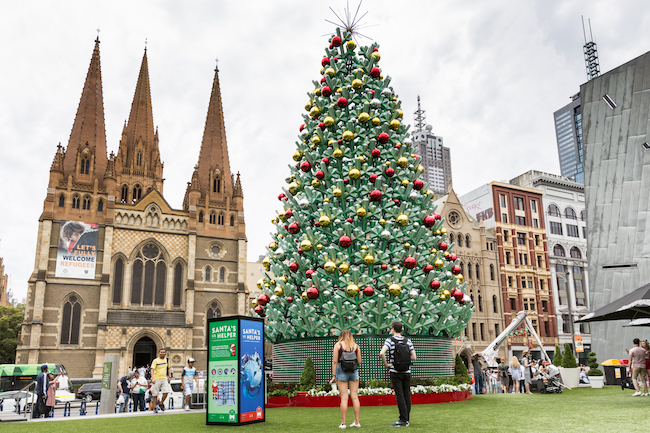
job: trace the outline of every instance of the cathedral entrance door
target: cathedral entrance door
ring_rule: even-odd
[[[147,365],[150,365],[153,360],[157,355],[156,344],[151,338],[147,337],[142,337],[135,345],[133,351],[133,367],[139,367]]]

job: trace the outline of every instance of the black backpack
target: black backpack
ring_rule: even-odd
[[[395,346],[393,352],[393,368],[398,372],[405,372],[409,370],[411,364],[410,349],[407,343],[407,338],[397,339],[391,336],[391,339]]]
[[[341,366],[342,370],[346,372],[354,372],[358,367],[358,360],[357,356],[356,351],[347,351],[343,350],[340,358]]]

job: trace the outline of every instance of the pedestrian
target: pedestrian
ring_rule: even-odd
[[[642,340],[640,346],[646,351],[645,356],[646,377],[646,381],[649,385],[649,390],[650,388],[650,345],[648,341],[649,340]]]
[[[359,376],[358,367],[361,363],[362,359],[359,346],[355,343],[354,338],[349,330],[341,330],[338,340],[333,349],[332,368],[332,378],[329,382],[331,385],[336,379],[337,387],[340,393],[340,402],[341,420],[340,429],[345,429],[348,405],[348,391],[353,404],[354,421],[349,427],[360,427],[360,403],[358,395],[359,381]]]
[[[133,412],[135,412],[139,409],[141,411],[145,412],[145,396],[147,389],[148,384],[145,378],[140,375],[139,369],[136,369],[134,373],[134,377],[129,386],[131,393],[133,401]]]
[[[500,362],[498,365],[499,378],[501,386],[503,393],[507,393],[508,384],[509,380],[508,373],[508,366],[505,362],[505,358],[501,357],[503,358],[500,358]]]
[[[524,372],[525,390],[526,394],[533,394],[530,390],[530,385],[532,382],[532,378],[533,374],[532,369],[532,364],[530,360],[530,354],[528,350],[524,350],[522,359],[522,363],[524,368]]]
[[[498,377],[497,372],[493,371],[490,371],[490,377],[491,393],[497,393],[497,388],[499,381]]]
[[[140,377],[145,379],[146,381],[147,379],[146,374],[146,370],[147,370],[145,366],[143,364],[138,370]]]
[[[195,358],[189,358],[187,362],[188,365],[183,369],[182,373],[182,377],[183,381],[181,385],[184,391],[185,399],[185,410],[188,411],[190,410],[190,403],[191,395],[196,384],[198,390],[198,382],[196,373],[196,369],[194,366]]]
[[[164,348],[159,350],[159,356],[151,362],[151,368],[152,372],[151,391],[152,401],[154,410],[157,414],[158,409],[165,411],[164,404],[167,395],[172,391],[169,383],[170,376],[168,359],[166,357],[166,351]],[[162,393],[162,398],[160,402],[158,402],[158,397],[159,393]]]
[[[59,384],[59,380],[58,380],[61,375],[61,373],[55,377],[53,373],[48,373],[48,388],[46,401],[46,405],[47,409],[45,415],[46,418],[52,415],[52,413],[56,404],[56,390]]]
[[[482,372],[483,370],[483,363],[478,353],[475,353],[472,358],[472,363],[474,374],[476,393],[479,394],[483,394],[485,389],[484,384],[484,377]]]
[[[123,413],[127,411],[129,402],[131,388],[129,386],[129,382],[133,377],[133,373],[128,373],[121,377],[118,382],[118,389],[122,398],[122,404],[121,402],[118,413]]]
[[[392,336],[385,340],[384,344],[380,352],[380,357],[384,366],[389,369],[391,382],[393,386],[399,411],[399,420],[390,426],[396,427],[409,426],[411,403],[411,395],[410,384],[411,380],[410,363],[417,359],[415,350],[410,339],[406,338],[402,335],[403,328],[402,323],[396,321],[392,323],[390,332]],[[390,353],[389,354],[390,363],[386,358],[386,352]]]
[[[514,393],[520,393],[520,381],[522,376],[521,367],[517,357],[513,356],[511,360],[509,370],[513,381],[514,389]]]
[[[632,372],[632,379],[636,391],[632,396],[648,396],[648,385],[646,381],[646,375],[647,373],[645,359],[646,350],[640,347],[640,340],[636,338],[632,341],[635,347],[629,350],[629,361]],[[642,394],[638,380],[640,378],[644,390]]]
[[[41,372],[37,376],[36,383],[37,381],[36,387],[37,401],[34,406],[33,413],[33,418],[39,418],[46,414],[47,409],[46,402],[48,391],[48,387],[49,383],[47,374],[48,372],[48,366],[44,364],[41,367]]]

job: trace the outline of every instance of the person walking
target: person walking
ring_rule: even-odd
[[[380,353],[380,357],[384,366],[389,369],[391,382],[395,391],[396,399],[399,411],[399,420],[390,426],[396,427],[409,426],[411,405],[411,392],[410,387],[411,377],[410,364],[417,359],[416,352],[410,339],[406,338],[402,335],[403,328],[402,323],[396,321],[392,323],[390,332],[392,336],[386,339]],[[388,351],[391,362],[387,361],[386,355]]]
[[[194,366],[195,358],[189,358],[187,362],[189,364],[182,370],[182,387],[184,391],[185,399],[185,410],[188,411],[190,410],[190,403],[191,395],[196,384],[198,390],[198,382],[196,374],[196,369]]]
[[[522,360],[524,371],[525,390],[526,394],[533,394],[530,390],[530,385],[532,382],[532,374],[533,376],[532,368],[532,364],[530,360],[530,354],[528,350],[524,350]]]
[[[648,385],[646,381],[646,373],[647,375],[645,359],[646,350],[640,347],[640,340],[636,338],[632,341],[635,347],[629,350],[629,359],[630,367],[632,370],[632,379],[636,391],[632,396],[648,396]],[[640,388],[639,379],[643,387],[643,394],[640,389]]]
[[[474,374],[476,393],[479,394],[483,394],[485,390],[485,384],[483,372],[483,363],[479,354],[475,353],[472,358],[472,363]]]
[[[340,429],[346,429],[346,423],[348,404],[348,390],[353,405],[354,421],[349,427],[361,427],[360,422],[360,403],[358,395],[359,381],[359,377],[358,366],[362,363],[362,358],[359,346],[355,343],[354,338],[349,330],[341,330],[338,340],[333,349],[332,368],[333,378],[328,382],[331,384],[336,380],[337,387],[340,393],[340,402],[341,420]]]
[[[158,409],[165,411],[164,404],[167,395],[172,391],[169,383],[170,376],[168,359],[166,357],[166,351],[164,348],[159,350],[159,356],[151,362],[152,378],[151,385],[151,393],[154,413],[158,413]],[[160,402],[158,402],[158,397],[159,393],[162,393],[162,398]]]
[[[642,340],[639,346],[645,350],[645,357],[646,377],[646,381],[648,384],[650,390],[650,343],[646,340]]]
[[[511,360],[510,365],[509,371],[513,381],[514,387],[514,393],[520,393],[520,381],[522,377],[521,366],[516,356],[513,356]]]
[[[138,409],[143,412],[145,411],[145,396],[148,386],[147,380],[141,375],[139,369],[136,369],[134,373],[134,377],[129,386],[133,400],[133,412],[136,412]]]
[[[53,373],[48,373],[48,388],[47,392],[46,405],[47,409],[45,415],[46,418],[52,415],[52,413],[56,404],[56,390],[59,384],[59,380],[58,380],[61,375],[61,373],[55,377]]]
[[[503,358],[500,358],[500,362],[498,365],[498,370],[500,383],[503,393],[507,393],[508,384],[509,380],[508,373],[508,364],[505,363],[505,358],[501,357]]]
[[[37,381],[36,387],[37,401],[33,408],[33,418],[39,418],[44,415],[46,415],[47,408],[46,403],[49,382],[47,372],[48,374],[48,367],[44,363],[41,367],[41,373],[37,374],[36,383]]]

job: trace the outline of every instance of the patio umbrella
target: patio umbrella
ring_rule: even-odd
[[[642,318],[650,318],[650,283],[638,289],[603,307],[575,321],[578,322],[592,322],[618,320],[626,319],[631,320]]]
[[[633,321],[625,325],[622,326],[626,327],[645,326],[650,326],[650,318],[641,318],[639,319],[633,320]]]

